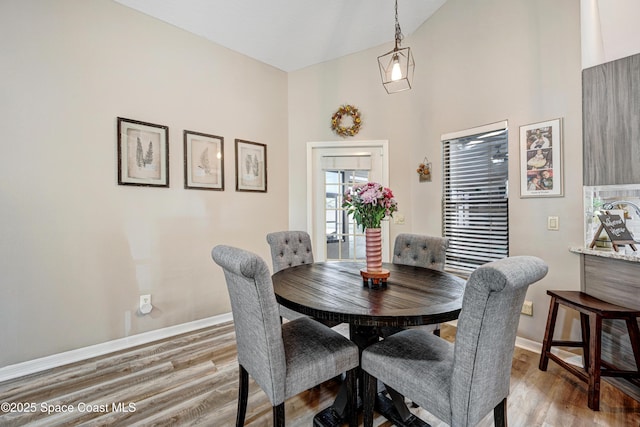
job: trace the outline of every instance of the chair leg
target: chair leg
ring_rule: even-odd
[[[437,324],[436,327],[436,329],[434,329],[433,334],[439,337],[441,336],[441,329],[440,324]]]
[[[236,427],[243,427],[245,419],[246,411],[247,407],[249,382],[248,373],[245,368],[241,365],[239,365],[239,384],[238,403],[237,410]]]
[[[362,371],[362,376],[364,385],[363,408],[363,419],[364,427],[373,427],[373,412],[375,404],[376,395],[377,389],[377,382],[376,378],[372,376],[365,371]]]
[[[355,368],[346,372],[345,384],[347,392],[347,416],[349,424],[349,427],[358,427],[357,395],[357,375],[359,368]]]
[[[274,406],[273,407],[273,426],[276,427],[285,427],[285,413],[284,402],[278,405]]]
[[[592,314],[589,316],[590,330],[590,363],[588,369],[588,407],[594,411],[599,411],[600,388],[601,370],[601,344],[602,322],[602,318],[596,314]]]
[[[558,309],[558,304],[555,297],[552,296],[551,299],[550,306],[543,343],[539,365],[539,369],[546,372],[548,365],[548,353],[551,349]]]
[[[507,427],[507,398],[504,398],[494,409],[494,427]]]
[[[588,370],[590,365],[590,356],[589,352],[590,340],[590,323],[588,314],[584,313],[580,313],[581,320],[582,338],[583,360],[583,365],[586,371]]]

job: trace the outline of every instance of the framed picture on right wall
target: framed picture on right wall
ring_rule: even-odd
[[[563,170],[562,147],[562,118],[526,125],[520,127],[520,167],[521,175],[520,180],[521,192],[521,198],[544,197],[563,197]]]

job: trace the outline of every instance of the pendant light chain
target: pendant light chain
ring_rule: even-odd
[[[395,49],[396,51],[401,44],[402,39],[403,41],[403,34],[402,34],[399,22],[398,15],[398,1],[396,0],[395,3]]]

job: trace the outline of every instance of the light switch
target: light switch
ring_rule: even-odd
[[[547,228],[548,230],[557,231],[559,230],[559,221],[557,216],[549,216],[548,219]]]

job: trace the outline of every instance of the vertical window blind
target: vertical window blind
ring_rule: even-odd
[[[480,265],[509,256],[508,181],[508,139],[506,121],[498,123],[451,134],[443,135],[443,216],[442,220],[443,236],[449,238],[450,243],[446,255],[446,269],[466,276]]]

